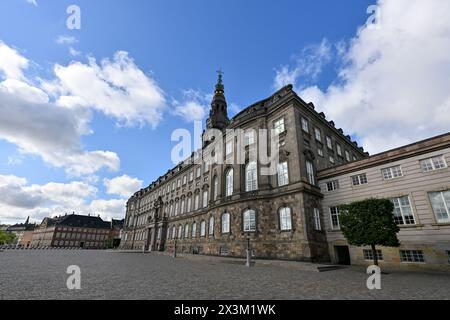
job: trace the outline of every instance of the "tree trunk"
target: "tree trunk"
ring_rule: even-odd
[[[378,266],[378,257],[375,245],[373,244],[371,246],[372,248],[372,252],[374,261],[374,265]]]

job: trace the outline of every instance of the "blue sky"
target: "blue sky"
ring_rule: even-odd
[[[0,5],[0,43],[4,47],[3,68],[0,60],[0,78],[8,95],[0,99],[0,107],[15,114],[8,128],[0,132],[0,189],[15,190],[0,200],[0,222],[16,222],[30,214],[37,221],[46,215],[76,211],[95,211],[106,217],[121,217],[124,202],[131,190],[148,184],[171,167],[170,153],[174,144],[169,138],[175,128],[192,129],[192,115],[206,114],[218,67],[223,68],[228,104],[232,115],[240,109],[268,96],[280,86],[292,82],[304,100],[312,101],[371,151],[375,152],[445,131],[447,120],[431,118],[422,129],[419,119],[404,119],[403,113],[406,94],[419,87],[423,90],[423,83],[410,81],[406,73],[422,76],[423,68],[409,68],[406,63],[425,67],[444,66],[441,71],[433,69],[432,79],[443,80],[448,66],[448,58],[433,56],[431,52],[410,53],[403,65],[400,53],[414,49],[425,35],[415,29],[413,24],[402,19],[394,20],[398,6],[404,5],[402,17],[422,12],[429,32],[426,38],[430,45],[442,49],[440,30],[446,30],[445,18],[426,19],[447,8],[445,1],[436,0],[426,4],[415,1],[394,5],[379,1],[379,8],[386,18],[378,30],[361,30],[368,18],[367,7],[377,1],[297,1],[199,1],[80,0],[74,1],[35,0],[1,0]],[[387,110],[398,125],[394,128],[381,117],[373,120],[379,131],[362,125],[358,114],[378,108],[381,115],[388,101],[398,104],[398,113]],[[437,112],[449,104],[445,88],[425,88],[416,107],[419,113],[426,112],[422,102],[434,96]],[[31,106],[24,101],[7,110],[5,99],[21,98],[38,91],[47,107]],[[66,8],[74,3],[81,9],[81,30],[68,30]],[[393,95],[383,84],[392,82],[398,85],[404,78],[406,84]],[[110,87],[98,95],[87,93],[96,82]],[[121,100],[112,106],[108,104],[124,91],[131,97],[122,108]],[[36,135],[35,123],[40,122],[46,135]],[[416,36],[403,39],[403,33],[392,32],[401,29]],[[59,108],[64,108],[63,115],[52,112]],[[56,192],[59,196],[51,200],[49,192]],[[21,57],[27,61],[24,65],[14,57]],[[4,70],[13,64],[16,72]],[[382,126],[392,128],[388,136]],[[89,167],[80,169],[77,161]],[[394,51],[391,44],[401,44]],[[411,135],[410,127],[418,127]],[[380,94],[387,100],[378,101]],[[141,94],[142,88],[150,93]]]

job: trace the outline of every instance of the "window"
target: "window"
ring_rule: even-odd
[[[447,166],[444,158],[443,155],[431,158],[420,161],[421,167],[423,172],[428,172],[444,168],[448,167]]]
[[[195,222],[192,224],[192,228],[191,233],[192,238],[196,238],[196,226],[197,226]]]
[[[292,230],[292,224],[291,209],[287,207],[283,207],[285,208],[281,208],[279,212],[280,226],[281,231],[287,231]]]
[[[285,130],[285,125],[284,118],[282,118],[274,122],[274,130],[275,134],[279,134],[278,135],[284,132]]]
[[[421,262],[421,263],[425,262],[423,254],[424,253],[420,250],[400,250],[400,257],[402,262]]]
[[[333,164],[335,163],[335,160],[333,156],[330,156],[329,159],[330,163]]]
[[[192,170],[189,174],[189,181],[193,181],[194,176],[194,172]]]
[[[226,154],[227,156],[232,154],[233,152],[233,141],[227,141],[226,144]]]
[[[331,224],[333,230],[338,230],[340,229],[339,212],[339,208],[337,207],[330,207],[331,223]]]
[[[315,128],[315,139],[320,142],[322,141],[321,135],[321,131],[317,128]]]
[[[253,191],[258,189],[258,185],[257,168],[257,163],[255,162],[252,162],[248,163],[245,170],[246,184],[246,191],[248,192]]]
[[[187,238],[189,237],[189,226],[187,223],[185,226],[184,233],[184,237]]]
[[[329,182],[327,184],[327,191],[331,192],[336,190],[339,189],[339,181],[337,180]]]
[[[246,131],[244,137],[244,145],[247,146],[251,145],[255,143],[255,132],[252,130],[248,131]]]
[[[218,178],[216,175],[213,180],[213,199],[214,201],[217,200],[218,196],[218,190],[219,186],[218,182]]]
[[[233,194],[233,187],[234,189],[233,182],[233,177],[234,171],[233,169],[229,169],[226,174],[226,196],[232,196]]]
[[[183,235],[182,234],[183,229],[182,225],[179,225],[178,232],[178,238],[181,239]]]
[[[254,210],[248,210],[243,213],[243,231],[246,232],[252,232],[256,231],[256,214]]]
[[[302,118],[301,121],[302,126],[302,130],[307,133],[309,133],[309,125],[308,120],[307,120],[304,118]]]
[[[199,178],[201,175],[201,167],[198,167],[196,170],[196,178]]]
[[[180,188],[181,186],[181,179],[178,179],[177,182],[177,188]]]
[[[288,184],[289,184],[288,166],[288,162],[278,163],[278,186],[284,186]]]
[[[209,227],[208,234],[211,236],[215,235],[214,234],[214,217],[211,217],[209,220]]]
[[[340,144],[336,144],[337,152],[338,156],[341,156],[342,158],[342,149]]]
[[[392,201],[394,205],[394,219],[396,224],[401,225],[414,225],[415,221],[408,195],[403,197],[394,198],[390,201]]]
[[[357,157],[353,155],[353,161],[357,161]]]
[[[187,175],[184,175],[183,178],[183,184],[184,186],[187,182]]]
[[[209,170],[209,163],[205,161],[203,163],[203,173],[207,173]]]
[[[331,137],[327,136],[326,138],[326,142],[327,148],[331,150],[333,149],[332,146],[332,141]]]
[[[176,190],[175,189],[175,182],[172,182],[172,191]]]
[[[372,260],[373,262],[374,258],[373,251],[368,249],[364,249],[363,251],[364,259],[367,260]],[[376,253],[378,260],[383,260],[382,250],[376,250]]]
[[[350,162],[350,153],[347,151],[345,151],[345,158],[347,162]]]
[[[173,216],[174,214],[174,205],[172,204],[170,204],[170,216]]]
[[[367,184],[368,182],[366,174],[364,174],[366,173],[354,176],[351,177],[353,186],[357,186]]]
[[[320,211],[318,208],[314,208],[314,213],[313,211],[314,217],[314,227],[316,231],[320,231],[322,230],[321,228]]]
[[[185,199],[181,200],[181,214],[184,214],[186,211],[185,204],[185,200],[183,200]]]
[[[198,210],[199,208],[200,195],[198,194],[196,194],[194,200],[194,210]]]
[[[190,212],[192,209],[192,198],[190,195],[187,199],[187,207],[186,212]]]
[[[206,223],[203,219],[203,221],[201,221],[200,228],[200,235],[201,237],[205,237],[206,235]]]
[[[222,225],[221,227],[222,233],[230,233],[230,214],[228,213],[224,213],[222,216]]]
[[[202,199],[203,201],[202,205],[203,203],[203,208],[206,208],[208,205],[208,191],[206,190],[203,191],[203,195]]]
[[[323,149],[322,148],[318,148],[317,152],[318,150],[318,155],[322,157],[324,157]]]
[[[315,185],[315,180],[314,167],[312,162],[310,161],[306,161],[306,166],[308,178],[308,180],[311,185]]]
[[[438,223],[445,223],[450,222],[450,190],[446,190],[448,191],[439,192],[435,192],[429,193],[430,200]]]
[[[395,166],[393,167],[382,169],[383,180],[389,180],[403,176],[402,170],[400,166]]]
[[[177,215],[178,215],[179,211],[178,212],[179,208],[179,203],[177,200],[175,203],[175,210],[174,214]]]

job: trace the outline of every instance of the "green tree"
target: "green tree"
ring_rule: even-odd
[[[9,233],[2,231],[0,231],[0,245],[9,244],[14,243],[16,239],[16,235],[13,233]]]
[[[386,199],[372,199],[374,198],[340,206],[340,217],[341,229],[349,244],[357,246],[370,246],[372,250],[375,265],[378,265],[378,256],[376,250],[377,245],[381,246],[396,247],[400,245],[397,235],[399,228],[394,220],[394,206],[390,200]]]

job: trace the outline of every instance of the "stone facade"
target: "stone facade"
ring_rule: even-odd
[[[255,256],[259,258],[272,258],[313,261],[330,261],[326,233],[317,226],[317,220],[324,221],[319,207],[323,196],[318,186],[317,171],[326,168],[366,158],[368,154],[347,136],[321,113],[316,112],[313,104],[305,102],[292,90],[292,86],[286,86],[268,98],[249,106],[232,119],[228,119],[224,87],[220,75],[211,106],[211,112],[207,122],[207,128],[221,130],[225,136],[223,146],[223,161],[217,161],[218,142],[213,142],[204,136],[203,155],[212,160],[198,161],[198,152],[166,173],[147,187],[135,193],[128,201],[121,249],[172,251],[243,257],[249,242]],[[277,174],[265,175],[260,172],[267,166],[260,161],[253,163],[251,154],[263,141],[270,145],[270,139],[258,135],[260,129],[276,130],[279,135],[280,166]],[[237,132],[244,129],[245,148],[241,148],[242,137]],[[240,154],[246,159],[241,165],[235,160]],[[255,135],[246,134],[255,129]]]

